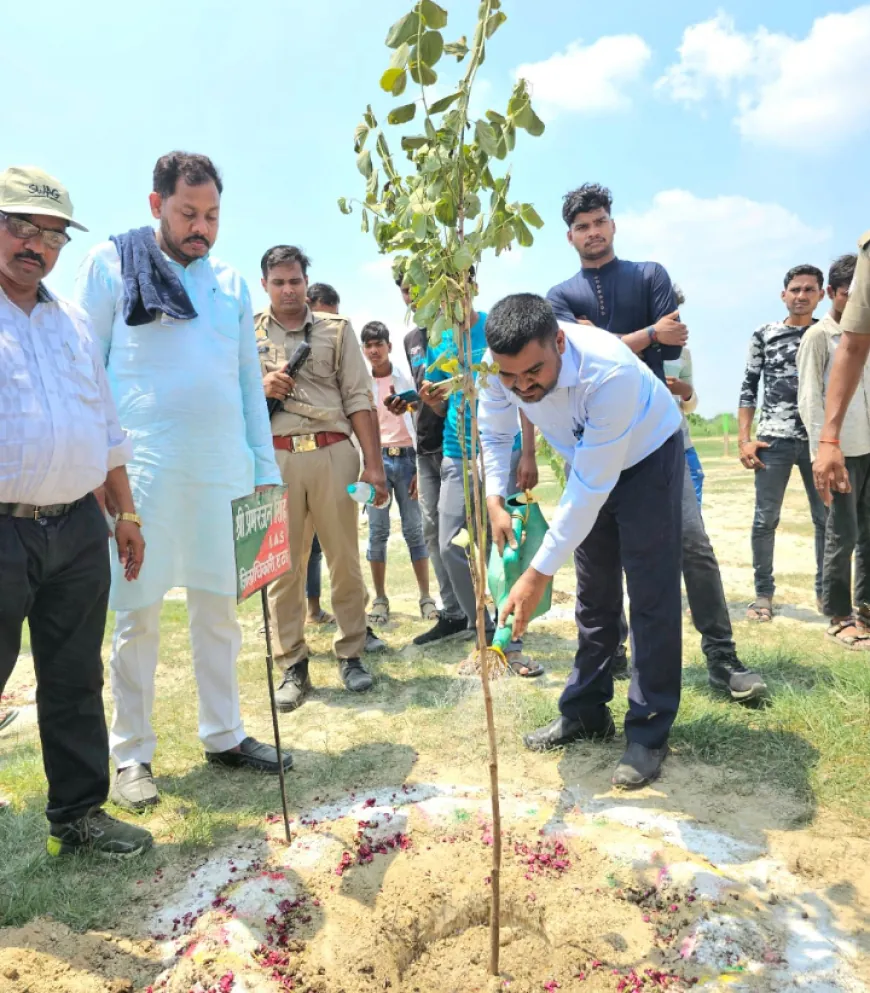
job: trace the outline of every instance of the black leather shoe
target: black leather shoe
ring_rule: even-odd
[[[160,802],[159,794],[153,778],[151,764],[135,764],[116,771],[112,785],[109,798],[114,804],[126,810],[134,812],[140,812]]]
[[[363,666],[359,658],[341,659],[339,663],[340,676],[345,687],[348,691],[360,693],[367,691],[372,688],[373,682],[372,676]]]
[[[586,739],[595,740],[611,740],[617,732],[609,709],[602,707],[602,713],[596,724],[559,716],[549,724],[524,736],[524,745],[531,751],[545,751],[561,747],[574,741]]]
[[[249,736],[241,742],[237,751],[230,750],[216,753],[210,752],[205,753],[207,762],[233,768],[248,767],[261,772],[276,774],[279,770],[278,753],[276,748],[272,745],[262,743]],[[283,767],[286,772],[293,767],[292,755],[288,752],[282,752]]]
[[[666,742],[661,748],[651,749],[633,741],[627,747],[614,773],[612,780],[613,785],[626,789],[638,789],[657,779],[660,774],[662,765],[669,752],[669,748]]]
[[[309,674],[309,662],[307,658],[285,669],[283,678],[275,693],[277,709],[282,712],[290,712],[298,708],[312,689],[312,685]]]
[[[709,660],[708,665],[708,672],[709,684],[713,689],[730,695],[733,700],[740,702],[746,702],[764,698],[767,694],[767,687],[761,675],[746,668],[736,657],[720,660]]]

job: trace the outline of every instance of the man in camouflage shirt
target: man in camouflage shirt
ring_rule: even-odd
[[[825,521],[825,508],[814,487],[807,432],[798,412],[797,396],[798,380],[796,355],[803,335],[814,322],[813,313],[823,297],[824,274],[813,265],[799,265],[785,275],[782,298],[788,312],[787,320],[763,325],[753,333],[739,401],[739,458],[744,467],[755,471],[756,504],[752,530],[752,549],[756,599],[750,604],[747,615],[749,620],[768,621],[772,618],[774,589],[773,564],[775,536],[785,492],[793,466],[798,466],[806,490],[815,531],[816,572],[815,585],[817,602],[821,601]],[[756,412],[759,384],[763,375],[764,383],[756,440],[751,440],[752,423]]]

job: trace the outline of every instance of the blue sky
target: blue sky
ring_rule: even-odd
[[[781,317],[781,276],[789,266],[807,260],[826,270],[832,257],[850,250],[870,223],[870,6],[836,2],[691,2],[589,4],[574,0],[504,0],[508,22],[495,37],[483,68],[478,107],[503,109],[517,69],[531,79],[536,106],[548,124],[543,138],[520,137],[512,160],[515,196],[533,202],[547,223],[532,248],[485,262],[481,272],[481,308],[513,289],[544,291],[578,268],[560,217],[561,194],[584,181],[599,180],[613,189],[619,255],[662,261],[683,288],[702,414],[734,409],[749,335],[759,323]],[[377,86],[390,55],[382,43],[389,25],[410,7],[410,1],[212,0],[208,3],[121,4],[92,0],[82,6],[47,0],[35,8],[19,4],[4,8],[2,164],[37,163],[66,183],[89,234],[77,234],[49,281],[58,292],[68,293],[84,250],[111,234],[147,222],[151,171],[157,156],[176,147],[209,154],[225,175],[222,222],[216,253],[242,270],[260,301],[258,258],[274,242],[300,243],[313,259],[312,279],[334,283],[354,324],[379,317],[401,338],[403,309],[372,240],[336,208],[336,197],[364,192],[351,147],[353,129],[369,99],[384,113],[392,102]],[[449,39],[470,31],[476,0],[441,0],[450,10]]]

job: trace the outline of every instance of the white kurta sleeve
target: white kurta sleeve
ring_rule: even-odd
[[[250,295],[246,282],[241,279],[241,306],[239,344],[239,372],[247,441],[255,460],[255,486],[280,485],[282,480],[275,458],[267,407],[261,374],[261,367],[257,349]]]

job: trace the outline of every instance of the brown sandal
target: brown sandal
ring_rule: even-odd
[[[832,622],[826,632],[826,636],[848,649],[857,651],[870,650],[870,632],[863,631],[856,622],[854,617],[848,617],[843,620]],[[850,628],[856,633],[853,634],[844,633]]]
[[[748,621],[759,623],[768,623],[772,621],[773,611],[773,607],[772,600],[767,597],[759,597],[748,606],[746,617]]]

